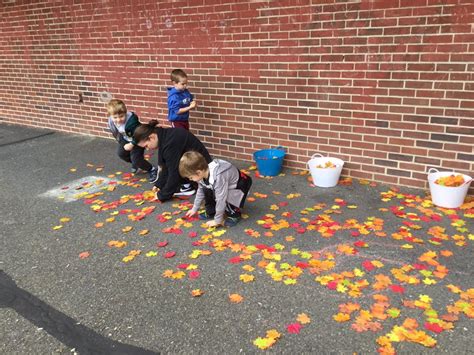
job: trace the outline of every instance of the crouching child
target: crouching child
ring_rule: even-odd
[[[179,172],[181,176],[198,183],[198,188],[192,209],[186,212],[186,216],[190,217],[197,214],[204,199],[205,207],[205,212],[199,214],[199,219],[210,220],[205,224],[209,227],[221,225],[229,226],[233,226],[239,222],[241,218],[241,210],[243,207],[248,193],[252,184],[252,179],[229,162],[221,159],[215,159],[208,164],[203,156],[199,153],[195,151],[188,151],[181,157],[179,165]]]

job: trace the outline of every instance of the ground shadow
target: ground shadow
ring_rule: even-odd
[[[38,327],[42,328],[65,345],[76,350],[79,354],[135,354],[139,355],[157,354],[157,353],[130,345],[111,340],[78,323],[77,321],[58,311],[28,292],[18,287],[13,279],[2,270],[0,270],[0,307],[7,307],[12,309]]]

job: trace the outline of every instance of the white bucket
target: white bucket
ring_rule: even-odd
[[[456,208],[460,207],[463,203],[470,185],[472,179],[470,176],[453,172],[440,172],[436,169],[430,168],[428,172],[428,179],[430,190],[431,195],[433,203],[437,206],[445,208]],[[464,184],[458,187],[444,186],[434,183],[438,178],[453,175],[462,175],[464,179]]]
[[[323,157],[322,154],[315,153],[307,163],[307,166],[311,174],[313,181],[314,185],[320,187],[333,187],[337,185],[344,163],[341,159],[328,157]],[[333,168],[317,168],[317,166],[323,166],[330,161],[336,166]]]

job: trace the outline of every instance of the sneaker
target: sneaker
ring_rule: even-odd
[[[214,216],[209,215],[205,212],[201,213],[200,212],[198,216],[200,220],[210,220],[214,218]]]
[[[158,169],[156,167],[152,167],[152,169],[148,172],[149,174],[149,179],[148,179],[150,183],[153,183],[157,181],[158,179]]]
[[[195,194],[196,192],[196,191],[191,185],[187,186],[182,185],[179,192],[174,193],[174,196],[178,197],[181,196],[190,196]]]
[[[148,173],[150,173],[139,168],[133,168],[132,166],[131,171],[131,173],[135,175]]]
[[[237,217],[227,217],[225,222],[225,226],[232,227],[236,225],[241,219],[241,217],[239,216]]]

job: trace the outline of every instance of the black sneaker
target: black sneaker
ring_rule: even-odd
[[[185,186],[186,185],[182,185],[179,192],[174,193],[174,196],[178,197],[183,196],[190,196],[195,194],[196,192],[192,185],[188,184]]]
[[[214,218],[214,216],[209,215],[205,212],[201,213],[200,212],[198,216],[200,220],[210,220]]]
[[[152,167],[152,169],[148,172],[149,174],[149,179],[148,179],[150,183],[153,183],[157,181],[158,179],[158,169],[156,167]]]
[[[225,222],[225,226],[232,227],[236,225],[241,219],[241,217],[239,216],[237,217],[227,217]]]

